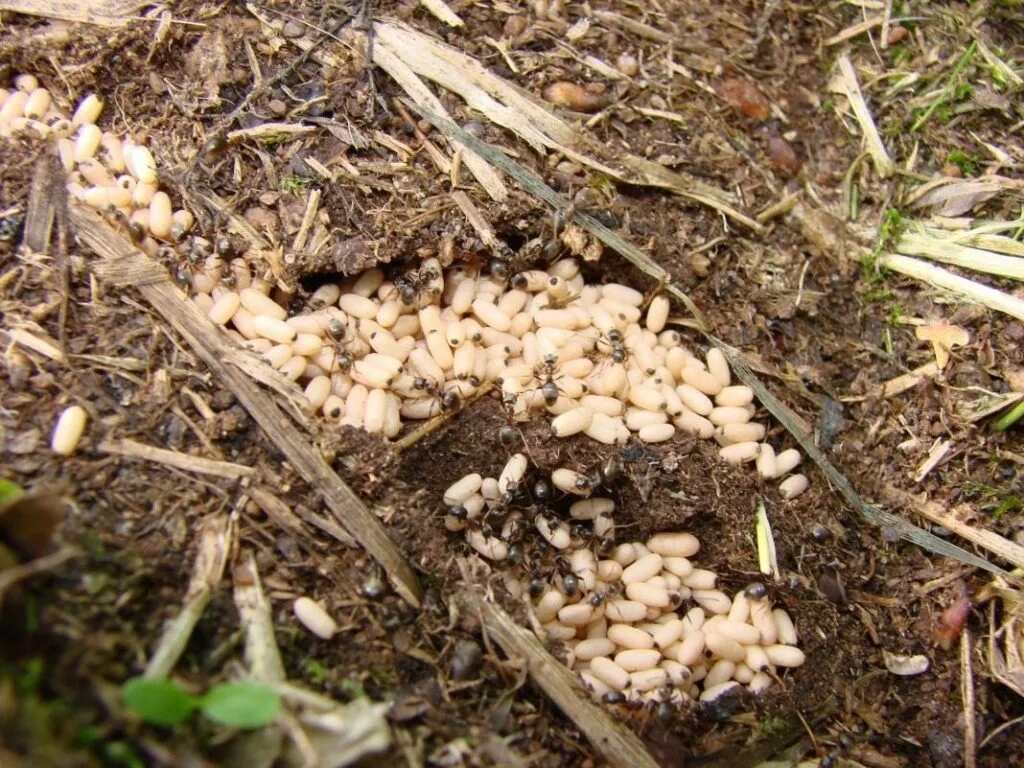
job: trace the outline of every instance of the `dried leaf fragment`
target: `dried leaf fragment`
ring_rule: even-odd
[[[916,330],[916,339],[931,342],[937,363],[940,369],[944,368],[948,362],[950,353],[953,347],[967,345],[970,341],[970,335],[964,328],[950,324],[944,320],[937,320],[922,326],[918,326]]]
[[[548,86],[544,92],[544,97],[547,101],[567,107],[573,111],[586,113],[597,112],[609,103],[605,93],[597,92],[593,86],[585,87],[574,83],[563,81],[558,81]]]
[[[767,120],[771,113],[771,105],[766,96],[753,83],[746,79],[737,77],[724,79],[715,89],[721,97],[741,112],[747,117],[761,121]]]

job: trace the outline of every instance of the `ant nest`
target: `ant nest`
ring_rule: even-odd
[[[547,636],[564,644],[566,664],[575,671],[595,698],[611,703],[623,701],[681,706],[687,701],[709,702],[745,687],[753,694],[764,693],[778,677],[779,670],[804,664],[793,621],[782,608],[774,608],[763,584],[753,584],[731,597],[717,587],[717,574],[693,564],[701,543],[687,532],[659,532],[646,541],[615,544],[614,499],[588,495],[600,485],[613,483],[620,471],[613,459],[593,479],[561,467],[527,488],[528,457],[518,452],[509,458],[498,478],[469,473],[450,485],[444,495],[446,529],[464,532],[470,546],[487,559],[518,565],[524,560],[523,533],[532,524],[547,544],[556,551],[556,578],[533,578],[527,583],[508,573],[504,583],[516,599],[527,596],[536,622]],[[546,506],[558,489],[570,500],[567,521],[550,512]],[[545,512],[523,501],[527,496],[537,501]]]
[[[206,258],[190,276],[192,302],[231,337],[302,388],[309,408],[333,422],[394,439],[406,422],[427,419],[456,408],[481,388],[498,382],[510,423],[499,436],[510,447],[519,437],[513,424],[546,410],[554,438],[582,434],[606,445],[667,442],[681,433],[718,442],[720,458],[731,464],[753,463],[762,478],[776,480],[783,500],[806,491],[808,479],[794,471],[803,458],[794,448],[775,452],[756,416],[752,389],[733,382],[725,356],[713,347],[700,359],[669,324],[670,301],[618,283],[587,284],[575,258],[508,276],[509,262],[496,258],[487,271],[462,264],[445,269],[437,258],[425,259],[420,269],[391,278],[378,268],[318,287],[304,302],[275,284],[269,272],[256,272],[245,258],[233,258],[227,237],[211,242],[193,235],[192,249]],[[699,542],[687,533],[658,533],[646,542],[620,544],[600,561],[563,519],[540,514],[532,522],[547,543],[569,560],[570,568],[559,587],[509,584],[530,594],[535,615],[549,635],[566,643],[568,662],[595,695],[610,700],[708,701],[744,685],[755,693],[768,689],[780,668],[803,664],[792,621],[756,584],[731,598],[715,588],[715,573],[692,566]],[[135,242],[150,256],[185,240],[196,221],[190,211],[173,208],[169,194],[160,190],[156,161],[146,146],[97,127],[104,103],[92,93],[67,118],[32,74],[16,76],[13,90],[0,89],[0,136],[22,135],[55,141],[69,194],[124,225]],[[498,479],[467,474],[445,493],[447,529],[464,532],[470,546],[489,560],[516,562],[523,518],[506,512],[529,467],[525,455],[514,454]],[[614,544],[613,500],[590,496],[600,483],[564,467],[536,485],[535,495],[557,491],[575,498],[568,515],[577,523],[589,522],[605,548]],[[696,603],[682,616],[678,610],[686,601]]]
[[[482,387],[498,382],[511,421],[526,421],[537,410],[552,414],[552,434],[558,438],[582,433],[603,444],[624,444],[633,436],[646,443],[666,442],[680,432],[719,442],[721,458],[732,464],[753,462],[764,479],[780,479],[779,492],[787,500],[807,489],[807,477],[792,473],[803,457],[793,448],[777,453],[766,440],[766,426],[756,422],[751,388],[732,384],[729,366],[720,350],[711,347],[702,361],[686,346],[679,332],[669,327],[670,302],[662,293],[651,297],[623,284],[586,284],[576,259],[564,258],[545,270],[526,270],[507,278],[508,262],[495,258],[489,271],[461,265],[444,269],[437,258],[426,259],[418,270],[389,278],[377,267],[335,283],[324,283],[304,302],[274,284],[269,273],[256,273],[244,258],[230,258],[231,242],[219,237],[215,249],[203,238],[193,237],[196,253],[214,250],[190,276],[193,302],[216,324],[290,380],[302,384],[309,408],[336,422],[393,439],[407,421],[431,418],[456,407]],[[68,120],[32,74],[16,76],[13,91],[0,88],[0,135],[29,134],[56,140],[71,195],[124,223],[139,246],[151,256],[186,237],[196,221],[189,210],[174,210],[168,193],[160,190],[156,162],[146,146],[97,127],[104,103],[94,94],[85,97]]]

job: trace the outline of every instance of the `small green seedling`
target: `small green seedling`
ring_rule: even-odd
[[[252,729],[266,726],[274,720],[280,708],[280,697],[273,689],[256,683],[246,682],[223,683],[214,686],[201,696],[189,693],[173,682],[135,677],[126,682],[122,690],[124,706],[148,723],[164,726],[181,725],[196,709],[213,722],[230,727]]]
[[[1008,429],[1019,421],[1024,417],[1024,401],[1022,401],[997,420],[994,425],[994,429],[999,433]]]

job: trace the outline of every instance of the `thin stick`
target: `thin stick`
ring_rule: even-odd
[[[422,439],[428,436],[439,429],[448,421],[492,390],[494,386],[494,381],[483,383],[470,397],[465,399],[461,407],[437,415],[403,437],[394,444],[396,450],[400,452],[406,450]]]
[[[930,263],[898,254],[885,254],[879,258],[878,265],[932,285],[958,294],[970,301],[984,305],[993,310],[1005,313],[1019,319],[1024,320],[1024,300],[956,274]]]
[[[98,450],[105,453],[149,461],[193,472],[236,480],[245,477],[251,477],[257,474],[255,469],[242,465],[225,461],[214,460],[150,446],[128,439],[102,441],[99,445]]]
[[[963,705],[964,723],[964,768],[975,768],[976,764],[977,743],[976,720],[976,703],[973,674],[971,633],[969,627],[964,626],[960,639],[961,693]]]
[[[226,563],[232,548],[234,528],[231,517],[222,516],[204,521],[198,533],[198,548],[183,609],[163,633],[144,673],[144,677],[151,679],[164,679],[169,675],[183,652],[194,629],[222,578]],[[244,503],[244,495],[238,506]]]
[[[318,211],[322,193],[318,187],[310,191],[302,220],[298,231],[293,241],[292,247],[292,251],[297,253],[304,250],[317,213]]]
[[[659,764],[647,751],[639,738],[610,716],[607,710],[593,703],[574,673],[548,652],[541,641],[532,633],[523,627],[502,608],[484,598],[480,591],[470,588],[459,594],[481,617],[485,630],[509,656],[522,657],[526,663],[526,668],[533,681],[577,726],[609,763],[620,768],[658,768]]]
[[[314,490],[322,494],[327,506],[346,530],[380,563],[400,596],[414,606],[419,606],[423,593],[411,566],[391,540],[381,522],[324,460],[322,454],[311,445],[282,412],[277,402],[237,367],[226,362],[234,357],[236,348],[173,283],[166,269],[150,259],[94,212],[77,203],[72,209],[72,218],[82,241],[106,261],[100,266],[111,281],[134,285],[155,310],[181,334],[211,370],[235,396],[273,443]],[[131,275],[131,281],[124,281],[124,275]]]
[[[870,153],[877,172],[881,178],[887,178],[895,172],[895,166],[888,153],[882,141],[863,95],[852,64],[849,58],[844,55],[839,58],[839,64],[843,88],[852,108],[856,119],[861,128],[868,152]]]

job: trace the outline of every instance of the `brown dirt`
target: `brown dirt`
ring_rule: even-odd
[[[33,355],[4,357],[0,415],[2,475],[30,489],[64,492],[77,506],[62,536],[83,551],[77,560],[24,586],[19,612],[4,617],[0,739],[28,765],[200,764],[221,754],[212,734],[196,727],[171,735],[127,719],[112,688],[139,671],[185,591],[198,521],[232,508],[241,490],[236,484],[105,455],[94,449],[102,437],[124,438],[253,466],[289,507],[316,507],[320,501],[192,353],[133,295],[91,281],[86,251],[70,246],[68,319],[60,326],[60,259],[22,256],[0,241],[0,303],[5,329],[31,318],[72,353],[68,366]],[[609,489],[619,502],[618,530],[633,536],[683,526],[702,539],[701,565],[718,571],[730,591],[757,579],[752,517],[759,495],[771,511],[784,581],[772,587],[772,597],[794,615],[810,661],[763,701],[746,701],[734,712],[680,712],[664,722],[651,712],[616,709],[667,765],[749,765],[738,754],[774,740],[811,757],[848,756],[870,766],[955,766],[962,758],[963,725],[958,654],[935,648],[937,617],[964,589],[976,593],[986,575],[889,538],[845,508],[815,468],[810,492],[787,504],[752,475],[723,467],[708,444],[681,442],[625,453],[625,477]],[[955,419],[956,393],[972,385],[1003,392],[1005,371],[1024,364],[1024,328],[1005,316],[946,304],[917,284],[891,276],[880,281],[852,259],[813,247],[793,222],[778,218],[758,237],[729,226],[710,210],[657,192],[619,187],[603,207],[610,224],[664,266],[707,315],[717,334],[773,371],[772,390],[819,431],[824,400],[861,395],[928,360],[931,353],[898,318],[944,316],[972,331],[973,345],[957,351],[945,376],[895,398],[842,403],[843,426],[831,438],[830,457],[870,501],[886,482],[975,513],[968,521],[1020,541],[1024,527],[1019,509],[992,516],[996,504],[1021,494],[1021,427],[1000,435]],[[373,561],[311,529],[299,537],[276,527],[251,504],[240,512],[240,547],[254,550],[273,608],[287,675],[343,700],[361,694],[397,702],[392,715],[400,745],[380,763],[502,765],[485,746],[494,732],[531,765],[596,765],[601,760],[561,713],[500,658],[488,657],[475,679],[454,683],[450,668],[457,641],[480,641],[479,628],[450,610],[464,543],[444,532],[439,505],[444,487],[467,470],[497,472],[507,455],[496,436],[505,419],[497,402],[484,398],[402,454],[361,433],[321,426],[316,439],[346,481],[376,510],[428,589],[423,609],[415,613],[392,594],[372,596],[382,577]],[[329,257],[287,270],[306,289],[356,256],[411,263],[449,238],[462,256],[487,257],[424,154],[396,172],[379,144],[351,147],[322,130],[306,140],[230,148],[225,156],[194,164],[192,158],[253,86],[244,43],[252,42],[266,78],[296,62],[296,49],[264,50],[259,25],[240,7],[185,2],[174,16],[208,26],[174,25],[158,45],[147,22],[112,33],[81,26],[65,41],[38,19],[7,14],[0,38],[0,61],[8,74],[32,70],[68,105],[93,88],[110,97],[105,123],[156,145],[169,188],[194,199],[213,190],[241,213],[255,206],[271,211],[271,235],[289,243],[313,176],[300,158],[345,155],[374,169],[377,185],[326,184],[322,202],[335,230]],[[827,79],[838,51],[822,41],[862,19],[854,6],[832,3],[819,11],[782,3],[761,27],[756,6],[675,1],[646,20],[656,26],[669,17],[681,32],[674,58],[697,78],[669,77],[658,67],[593,129],[600,140],[741,193],[744,211],[762,211],[788,192],[811,187],[820,206],[844,211],[843,178],[861,148],[830,107]],[[311,114],[333,115],[367,137],[377,129],[416,147],[415,133],[397,113],[383,111],[398,89],[377,71],[372,90],[359,54],[334,45],[348,63],[339,71],[301,62],[227,128],[277,117],[279,106],[326,94]],[[400,17],[441,37],[537,95],[552,81],[596,79],[555,45],[557,25],[537,24],[523,4],[522,73],[514,75],[485,37],[502,38],[508,15],[491,4],[453,3],[474,34],[448,30],[411,3],[379,3],[375,14]],[[224,661],[241,654],[234,606],[223,589],[204,614],[176,673],[200,689],[222,676]],[[1024,714],[1021,698],[989,677],[981,646],[988,620],[979,606],[971,615],[979,739]],[[934,173],[971,130],[1001,146],[1013,115],[965,111],[928,125],[921,173]],[[513,249],[550,232],[550,214],[517,190],[505,207],[473,198]],[[523,428],[525,444],[540,467],[598,468],[610,452],[582,438],[556,442],[536,423]],[[24,206],[38,144],[0,139],[1,207]],[[55,462],[46,445],[56,411],[74,401],[90,410],[90,444],[72,459]],[[576,49],[611,62],[623,51],[647,58],[665,54],[660,45],[599,25]],[[329,643],[301,631],[291,616],[289,600],[302,593],[322,599],[344,630]],[[935,10],[935,43],[916,26],[906,42],[882,53],[922,66],[926,49],[962,43],[944,10]],[[756,84],[787,119],[766,118],[746,96],[738,108],[697,84],[732,79]],[[977,765],[1012,766],[1024,751],[1024,731],[1010,726],[983,744]],[[897,157],[909,155],[908,107],[878,105],[878,123]],[[550,173],[546,161],[491,126],[482,138],[510,147],[558,188],[576,190],[586,179]],[[860,225],[875,226],[894,188],[860,174]],[[996,4],[983,32],[1020,60],[1020,24]],[[930,656],[932,667],[925,676],[898,678],[885,672],[881,650]],[[936,437],[954,440],[954,457],[917,485],[910,478]],[[608,253],[592,274],[649,288],[626,263]],[[212,106],[197,48],[205,56],[222,51],[227,67],[216,76]],[[270,3],[266,6],[324,26],[318,3]],[[682,113],[684,123],[646,119],[626,107],[631,103]],[[197,229],[212,240],[225,229],[219,215],[202,207]],[[441,749],[462,740],[470,755],[463,763],[441,763]],[[191,268],[187,247],[163,256],[183,279]],[[523,573],[549,573],[550,557],[530,550]],[[867,62],[873,50],[862,35],[842,50]],[[213,407],[214,419],[205,419],[184,387]],[[984,214],[1007,217],[1010,204],[997,198]],[[136,368],[79,355],[138,360]],[[790,144],[800,166],[778,160]],[[330,15],[345,24],[351,16],[339,6]],[[630,16],[635,6],[604,3]],[[925,13],[912,2],[901,13]]]

